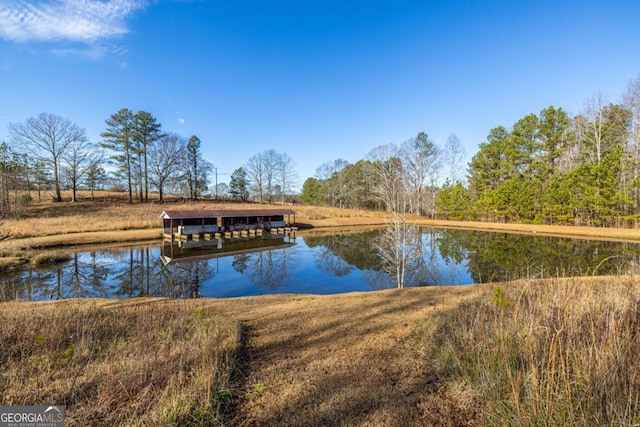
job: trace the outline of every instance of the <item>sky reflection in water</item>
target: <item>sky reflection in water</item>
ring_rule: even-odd
[[[53,266],[35,268],[0,278],[0,300],[34,300],[85,297],[123,298],[141,296],[157,296],[177,298],[200,297],[230,297],[282,293],[332,294],[393,288],[396,281],[384,271],[377,247],[381,230],[360,233],[275,239],[271,241],[241,241],[231,244],[201,246],[187,250],[166,243],[136,247],[114,248],[73,254],[70,261]],[[551,277],[589,274],[618,274],[627,272],[638,264],[639,245],[629,243],[601,242],[558,238],[451,230],[416,229],[417,251],[423,255],[407,269],[406,286],[456,285],[515,279],[522,277]],[[233,251],[231,255],[224,255],[225,250]]]

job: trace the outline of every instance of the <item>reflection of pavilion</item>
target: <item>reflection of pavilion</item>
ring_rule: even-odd
[[[180,260],[217,257],[261,250],[268,250],[292,244],[290,239],[295,239],[296,227],[292,227],[291,215],[295,224],[295,212],[289,209],[221,209],[219,210],[167,210],[162,213],[164,242],[161,259],[165,265]]]
[[[220,242],[226,239],[251,238],[262,237],[264,232],[270,235],[294,235],[298,227],[292,227],[291,216],[294,224],[296,212],[289,209],[222,209],[218,210],[166,210],[160,216],[163,220],[163,234],[165,239],[186,241],[199,240]]]
[[[185,241],[183,240],[165,240],[162,249],[161,260],[165,266],[170,263],[189,262],[205,259],[243,254],[289,247],[294,245],[295,237],[291,237],[282,235],[275,235],[270,238],[251,239],[249,238],[239,238],[223,240],[200,241],[196,240]]]

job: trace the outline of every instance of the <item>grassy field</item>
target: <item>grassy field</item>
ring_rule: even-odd
[[[640,424],[640,282],[637,277],[609,277],[605,278],[575,278],[502,284],[489,287],[482,295],[464,302],[455,308],[425,319],[419,331],[421,357],[430,376],[428,389],[433,397],[425,400],[420,406],[435,424],[447,417],[454,425],[466,419],[477,419],[480,425],[536,425],[631,426]]]
[[[57,403],[67,405],[67,425],[219,425],[232,426],[273,425],[417,426],[494,425],[636,425],[640,420],[640,281],[635,277],[572,278],[444,288],[419,288],[328,296],[290,295],[179,301],[139,299],[127,300],[78,300],[38,303],[3,303],[0,312],[0,405]]]
[[[92,201],[88,199],[88,194],[79,191],[79,201],[74,203],[68,202],[56,203],[49,200],[34,201],[21,212],[21,217],[17,219],[8,218],[4,220],[3,228],[9,231],[14,238],[19,239],[43,236],[60,235],[82,232],[105,231],[117,231],[139,229],[162,228],[162,222],[159,217],[165,209],[225,209],[277,208],[281,205],[262,205],[250,203],[234,203],[205,201],[192,201],[181,199],[169,200],[162,204],[153,201],[142,203],[129,204],[123,196],[116,193],[101,193]],[[296,221],[303,225],[328,226],[351,225],[353,218],[357,218],[357,223],[367,223],[378,224],[384,221],[385,214],[374,211],[351,210],[323,207],[293,206],[285,205],[297,212]]]
[[[216,425],[229,407],[230,397],[229,388],[237,349],[238,327],[234,322],[211,313],[200,302],[152,300],[99,301],[84,300],[39,304],[3,303],[0,312],[0,405],[28,405],[53,403],[67,406],[65,424],[78,426],[105,425],[158,426],[165,425]]]
[[[86,300],[0,304],[0,405],[67,404],[67,425],[220,425],[231,426],[278,425],[288,426],[315,425],[375,426],[382,425],[638,425],[640,419],[640,280],[635,275],[521,281],[488,285],[418,288],[327,296],[281,295],[242,298],[175,301],[162,299]],[[127,204],[123,201],[103,199],[95,202],[33,204],[24,219],[5,221],[15,237],[0,243],[0,263],[13,258],[23,261],[64,255],[64,246],[159,238],[159,213],[166,208],[211,207],[208,203]],[[299,222],[317,227],[384,224],[382,213],[295,206]],[[489,229],[513,228],[512,232],[562,234],[582,233],[591,238],[635,239],[636,230],[596,230],[484,224]],[[481,223],[454,223],[450,227],[483,228]],[[440,225],[420,219],[423,225]]]
[[[18,268],[24,263],[29,262],[34,264],[54,262],[65,256],[64,247],[104,243],[120,243],[159,239],[162,234],[162,222],[159,217],[165,209],[222,209],[226,208],[239,209],[278,208],[280,205],[263,205],[247,203],[215,203],[211,201],[198,201],[172,200],[162,204],[151,202],[129,204],[123,194],[111,193],[101,193],[92,201],[88,199],[88,194],[79,191],[79,201],[56,203],[48,199],[33,202],[21,212],[20,218],[8,218],[3,220],[0,226],[0,236],[10,234],[11,238],[0,241],[0,272]],[[301,227],[342,227],[383,224],[386,216],[381,212],[318,207],[295,206],[297,224]]]

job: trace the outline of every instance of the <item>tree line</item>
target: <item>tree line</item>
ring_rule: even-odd
[[[295,163],[287,153],[279,153],[271,148],[251,157],[244,166],[235,169],[230,178],[229,193],[234,200],[246,201],[252,198],[259,203],[272,203],[276,202],[283,203],[295,200],[295,188],[298,182],[298,176]]]
[[[605,226],[636,226],[640,217],[640,76],[630,81],[620,103],[608,103],[605,96],[599,93],[588,99],[582,112],[573,118],[561,108],[547,107],[538,114],[530,114],[519,120],[509,129],[502,126],[492,129],[468,165],[468,186],[457,183],[442,187],[437,203],[438,214],[443,218],[511,222]]]
[[[125,108],[112,115],[106,122],[106,131],[101,134],[103,142],[99,145],[110,154],[111,165],[117,166],[114,175],[126,183],[129,199],[129,203],[133,203],[133,194],[136,193],[139,201],[148,201],[150,187],[158,192],[158,201],[164,201],[165,189],[170,186],[181,187],[180,192],[187,195],[191,200],[197,200],[208,188],[208,178],[212,169],[211,163],[202,157],[200,140],[195,134],[188,139],[174,133],[162,133],[160,122],[148,112],[142,110],[135,113]]]
[[[583,111],[573,117],[560,107],[549,106],[538,113],[527,115],[509,127],[501,126],[492,129],[468,164],[463,166],[464,151],[458,137],[453,133],[442,146],[438,146],[423,132],[401,144],[390,144],[377,147],[370,151],[364,159],[352,164],[340,159],[322,165],[304,183],[300,197],[301,202],[309,204],[369,209],[383,209],[445,219],[606,226],[636,226],[640,219],[640,75],[628,83],[619,103],[608,102],[603,94],[599,93],[586,100]]]
[[[294,162],[288,155],[269,150],[251,157],[246,165],[233,172],[230,185],[219,183],[212,189],[210,183],[214,167],[202,154],[202,141],[194,134],[188,139],[176,133],[164,132],[156,117],[146,111],[134,112],[124,107],[105,120],[105,129],[101,134],[102,140],[98,142],[89,141],[85,130],[68,119],[49,113],[41,113],[22,122],[10,123],[8,129],[11,136],[11,145],[5,142],[0,143],[0,217],[19,216],[26,205],[32,201],[34,192],[39,201],[45,194],[51,194],[54,201],[62,202],[62,190],[70,190],[72,202],[76,201],[78,189],[90,190],[92,199],[96,190],[110,189],[127,192],[129,203],[150,201],[150,191],[158,195],[153,199],[163,202],[166,194],[180,195],[195,200],[213,194],[245,201],[252,197],[261,202],[287,201],[291,196],[298,180]]]
[[[464,151],[460,139],[453,133],[439,146],[424,131],[399,144],[388,144],[375,147],[362,159],[352,164],[342,159],[326,162],[317,168],[314,176],[306,179],[298,195],[296,166],[289,155],[268,149],[251,157],[231,174],[229,183],[214,186],[215,193],[241,201],[252,200],[263,203],[298,201],[313,205],[384,210],[454,220],[509,221],[538,223],[615,226],[636,225],[640,219],[640,75],[631,80],[618,103],[609,102],[601,93],[589,98],[580,114],[572,116],[560,107],[549,106],[538,113],[525,116],[509,127],[499,126],[491,130],[467,165],[463,163]],[[195,135],[188,139],[176,134],[163,132],[157,120],[148,112],[121,109],[106,120],[106,128],[99,143],[88,142],[84,129],[59,116],[43,113],[24,122],[8,125],[14,144],[0,143],[0,216],[18,212],[34,191],[53,191],[55,200],[61,201],[61,188],[71,189],[73,200],[77,188],[96,190],[110,184],[128,192],[129,202],[149,200],[149,191],[155,191],[161,201],[167,192],[197,199],[212,189],[209,183],[213,167],[201,154],[201,140]]]
[[[144,111],[133,112],[124,108],[109,117],[100,142],[89,141],[85,130],[70,120],[54,114],[41,113],[22,122],[10,123],[8,129],[12,139],[12,146],[5,142],[0,145],[0,216],[19,215],[21,210],[32,198],[32,192],[36,192],[39,200],[44,192],[51,192],[54,201],[62,202],[62,189],[71,190],[71,202],[76,201],[78,189],[90,190],[93,198],[94,191],[110,187],[117,190],[126,189],[130,204],[136,199],[140,201],[149,201],[149,191],[157,191],[159,201],[163,201],[164,190],[169,186],[172,192],[176,190],[195,200],[207,189],[207,178],[212,166],[202,157],[200,139],[195,135],[188,139],[176,134],[163,132],[160,124],[151,113]]]
[[[300,198],[301,202],[307,204],[403,212],[433,217],[437,215],[436,204],[442,181],[450,182],[462,180],[464,151],[461,141],[455,134],[451,134],[443,146],[438,146],[424,131],[400,144],[388,144],[375,147],[367,154],[365,159],[352,164],[342,159],[327,162],[318,167],[314,177],[310,177],[304,182]]]

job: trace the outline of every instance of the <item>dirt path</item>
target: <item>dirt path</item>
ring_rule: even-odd
[[[238,426],[265,425],[294,426],[310,425],[389,426],[407,426],[424,424],[418,407],[427,380],[415,347],[415,328],[434,311],[449,307],[474,293],[474,287],[461,287],[408,289],[326,296],[293,296],[283,295],[210,301],[211,311],[237,319],[241,324],[243,363],[239,388],[234,397],[235,410],[230,425]]]

